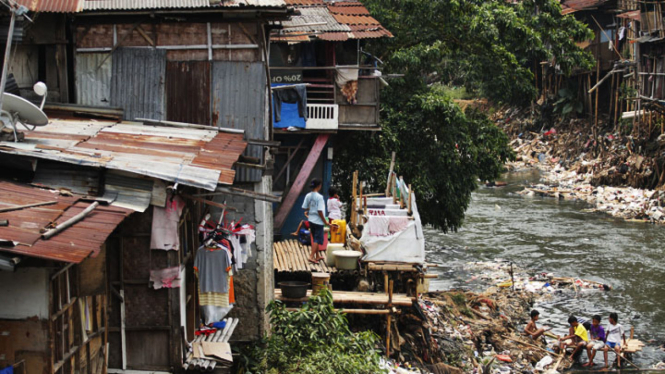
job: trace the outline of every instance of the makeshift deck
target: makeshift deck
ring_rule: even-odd
[[[308,261],[311,247],[302,245],[299,241],[293,239],[280,242],[274,242],[273,249],[274,269],[280,272],[313,272],[334,273],[338,271],[333,264],[329,265],[322,261],[317,264],[313,264]]]
[[[346,291],[332,291],[334,303],[347,304],[353,303],[375,305],[384,305],[390,303],[390,296],[385,293],[357,292]],[[396,306],[411,306],[415,299],[404,294],[392,294],[392,304]],[[294,302],[306,302],[311,295],[311,290],[307,290],[307,296],[303,298],[297,299],[286,298],[282,296],[281,290],[277,288],[275,291],[275,299],[283,301]]]

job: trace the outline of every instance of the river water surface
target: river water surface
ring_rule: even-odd
[[[440,264],[435,270],[439,274],[439,279],[431,283],[431,290],[443,290],[453,288],[479,289],[488,285],[471,280],[471,275],[461,268],[466,262],[505,259],[530,272],[551,272],[558,276],[588,279],[611,285],[614,290],[606,292],[588,290],[577,295],[572,291],[538,303],[536,307],[541,311],[540,324],[553,327],[556,334],[567,333],[566,318],[571,313],[588,319],[595,314],[601,314],[606,325],[609,312],[617,312],[628,336],[631,325],[635,328],[635,337],[645,342],[652,341],[642,352],[635,355],[634,362],[645,369],[665,358],[665,352],[658,349],[665,337],[665,269],[663,265],[663,248],[661,243],[665,243],[665,227],[641,223],[631,223],[600,213],[582,212],[588,206],[584,203],[536,197],[527,197],[517,194],[527,183],[538,181],[539,175],[535,173],[511,173],[504,178],[510,185],[500,188],[481,188],[474,193],[463,227],[456,233],[445,234],[438,230],[426,229],[428,261]],[[602,355],[597,355],[596,362],[602,363]]]

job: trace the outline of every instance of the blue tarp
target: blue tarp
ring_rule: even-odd
[[[275,122],[274,109],[274,102],[272,107],[271,112],[273,118],[274,128],[284,128],[293,127],[305,129],[306,125],[306,120],[298,115],[298,104],[296,103],[291,104],[287,103],[282,103],[281,120],[280,122]],[[286,84],[273,84],[270,86],[275,87],[284,85]]]
[[[12,374],[14,373],[13,366],[9,366],[5,368],[1,370],[0,369],[0,374]]]

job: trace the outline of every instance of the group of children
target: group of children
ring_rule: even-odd
[[[618,317],[617,313],[609,313],[609,324],[606,329],[600,324],[601,320],[601,316],[595,314],[592,318],[592,322],[589,326],[588,322],[580,323],[576,317],[571,315],[567,320],[570,326],[568,335],[563,337],[558,337],[558,344],[559,352],[565,354],[567,347],[573,347],[574,349],[570,357],[574,357],[580,350],[586,349],[589,361],[582,366],[591,367],[595,365],[593,361],[597,352],[602,349],[604,353],[604,359],[605,365],[603,369],[608,369],[608,353],[611,348],[616,354],[618,367],[621,367],[621,347],[626,345],[626,341],[624,329],[618,322]],[[526,334],[535,340],[544,335],[548,329],[544,328],[538,328],[536,324],[539,318],[539,311],[533,309],[530,314],[531,320],[527,325],[525,329]]]

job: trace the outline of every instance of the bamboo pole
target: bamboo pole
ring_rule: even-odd
[[[595,100],[594,121],[594,127],[598,127],[598,113],[599,93],[600,89],[597,89],[595,93]],[[601,62],[597,61],[596,74],[596,85],[600,84],[599,83],[600,67],[600,63]]]
[[[56,204],[58,202],[56,201],[48,201],[50,202],[46,202],[31,204],[17,206],[5,208],[0,209],[0,213],[8,212],[25,209],[35,207],[50,205]]]
[[[84,219],[87,215],[99,205],[99,202],[95,201],[95,202],[91,204],[84,210],[73,217],[64,222],[60,224],[55,228],[48,231],[42,234],[42,239],[48,239],[57,234],[63,231],[69,227]]]
[[[408,215],[412,215],[413,211],[412,210],[412,186],[410,183],[408,187],[409,188],[408,201]]]
[[[386,353],[387,357],[390,357],[391,348],[390,347],[391,329],[392,309],[392,305],[393,289],[394,281],[390,280],[389,285],[389,294],[388,305],[387,305],[389,312],[387,315],[387,323],[386,346]]]
[[[357,170],[353,172],[352,193],[352,203],[351,210],[352,208],[351,215],[351,223],[353,227],[357,227],[356,213],[357,215],[357,190],[358,172]]]
[[[396,152],[392,152],[392,156],[390,165],[389,170],[388,178],[387,182],[386,191],[385,189],[386,196],[389,196],[390,191],[391,177],[392,174],[394,169],[396,157]]]

